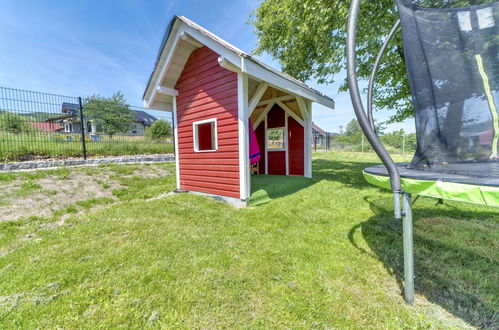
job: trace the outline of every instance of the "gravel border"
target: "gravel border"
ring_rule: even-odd
[[[153,154],[151,155],[136,155],[126,156],[108,157],[90,158],[86,160],[78,158],[59,160],[44,160],[20,162],[0,163],[0,172],[11,171],[42,169],[54,168],[70,166],[77,166],[92,165],[107,164],[146,163],[171,162],[175,161],[174,154]]]

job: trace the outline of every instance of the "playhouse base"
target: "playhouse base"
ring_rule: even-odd
[[[243,208],[247,207],[247,200],[242,200],[238,198],[224,196],[206,193],[201,192],[191,191],[180,189],[176,189],[175,188],[174,193],[191,193],[200,195],[207,196],[214,198],[215,200],[225,202],[237,208]]]

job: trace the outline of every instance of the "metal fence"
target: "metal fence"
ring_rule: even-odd
[[[18,161],[46,158],[101,156],[161,153],[173,153],[173,131],[170,113],[163,113],[129,105],[119,95],[110,99],[97,97],[83,98],[0,87],[0,161]]]
[[[373,150],[362,132],[357,132],[353,134],[334,134],[330,133],[322,134],[313,134],[312,141],[312,149],[315,151],[332,151],[336,150],[341,151],[364,152],[373,152]],[[405,133],[402,131],[394,131],[396,132],[387,133],[380,136],[382,142],[389,153],[397,154],[401,154],[405,156],[409,156],[414,154],[416,147],[416,137],[415,133]]]

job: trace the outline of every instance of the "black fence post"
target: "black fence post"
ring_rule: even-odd
[[[82,147],[83,157],[85,161],[87,158],[87,154],[85,136],[85,125],[83,111],[82,101],[81,97],[78,97],[79,106],[80,114],[81,131]]]

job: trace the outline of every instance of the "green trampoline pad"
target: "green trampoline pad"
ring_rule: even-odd
[[[462,176],[454,176],[447,174],[441,175],[446,179],[439,179],[435,177],[435,173],[428,175],[424,173],[418,177],[415,175],[404,175],[403,169],[401,172],[401,182],[403,190],[408,193],[429,197],[477,204],[496,207],[499,207],[499,186],[490,183],[492,180],[487,184],[471,184],[472,178],[467,177],[467,180],[462,180]],[[376,186],[390,190],[390,179],[386,170],[383,165],[379,165],[364,169],[363,175],[368,182]],[[412,170],[411,172],[425,172],[423,171],[416,171]],[[481,180],[475,180],[480,182]]]

